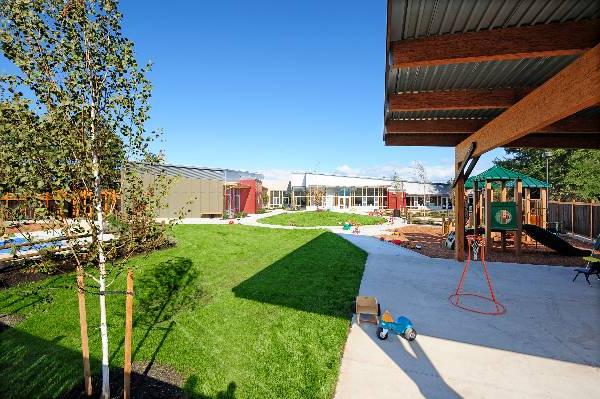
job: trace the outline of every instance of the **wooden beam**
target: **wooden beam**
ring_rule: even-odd
[[[456,146],[486,124],[490,120],[462,119],[440,119],[438,120],[387,120],[386,125],[385,144],[389,146]],[[581,148],[596,149],[600,148],[600,118],[570,117],[543,128],[540,132],[531,133],[504,146],[505,147],[553,148]]]
[[[473,155],[477,156],[495,148],[508,144],[523,137],[532,132],[536,132],[553,123],[584,109],[600,103],[600,45],[597,45],[511,107],[459,144],[456,148],[457,159],[462,159],[472,143],[476,142],[476,149]]]
[[[427,133],[405,134],[389,134],[389,133],[384,136],[384,141],[386,146],[430,146],[453,147],[469,136],[468,134],[445,134]]]
[[[454,188],[454,200],[453,207],[455,214],[455,259],[460,262],[464,261],[465,257],[464,247],[465,243],[465,208],[464,210],[465,192],[464,185],[465,181],[463,173],[459,173],[460,165],[456,164],[455,175],[458,176],[457,182]]]
[[[525,58],[557,56],[579,54],[593,47],[599,42],[600,32],[600,20],[589,20],[572,22],[518,27],[434,36],[391,42],[391,62],[393,67],[400,68],[458,63],[518,59]]]
[[[532,133],[525,136],[512,142],[503,146],[507,148],[551,148],[574,149],[600,149],[600,133],[583,133],[579,134],[575,133],[555,133],[551,134],[543,133]]]
[[[412,93],[390,94],[388,101],[388,110],[393,112],[410,111],[437,110],[474,109],[508,108],[524,97],[534,89],[531,88],[501,88],[497,89],[468,89],[445,91],[436,91]]]
[[[475,145],[474,145],[469,148],[469,150],[465,156],[465,158],[460,164],[460,166],[451,185],[454,189],[460,176],[464,179],[468,178],[468,174],[464,173],[465,169],[470,161],[472,161],[471,156],[475,149]],[[472,170],[473,169],[469,167],[469,169],[471,169]]]
[[[386,121],[386,128],[387,134],[417,133],[442,134],[457,134],[474,133],[490,121],[486,119],[438,119],[436,120],[390,120]],[[540,129],[540,132],[557,133],[600,133],[600,118],[596,117],[579,117],[575,116],[566,118],[546,127]]]
[[[511,148],[549,148],[600,149],[600,133],[531,133],[526,136],[505,145],[502,147]],[[385,145],[390,146],[425,146],[454,147],[469,137],[469,134],[448,134],[426,133],[418,133],[416,134],[389,134],[385,135]]]

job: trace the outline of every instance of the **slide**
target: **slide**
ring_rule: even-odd
[[[590,251],[577,248],[573,246],[569,243],[556,235],[538,226],[530,224],[523,224],[522,228],[525,233],[539,243],[555,251],[562,255],[569,256],[580,256],[582,257],[590,255]]]

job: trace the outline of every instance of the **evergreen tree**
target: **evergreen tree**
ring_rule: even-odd
[[[507,156],[503,159],[497,159],[493,162],[508,169],[520,172],[546,182],[546,162],[548,159],[548,169],[549,181],[551,185],[550,196],[552,200],[580,200],[585,201],[600,200],[600,151],[593,150],[552,149],[551,150],[518,148],[520,149],[506,149]]]

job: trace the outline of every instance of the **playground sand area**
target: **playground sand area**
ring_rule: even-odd
[[[432,258],[454,259],[454,251],[444,247],[445,237],[440,226],[408,225],[390,230],[388,234],[382,235],[380,238]],[[493,262],[499,262],[576,267],[585,266],[585,262],[581,257],[560,255],[548,248],[532,240],[522,242],[522,255],[517,258],[510,240],[506,252],[502,252],[499,238],[495,238],[493,251],[486,253],[486,260]],[[573,245],[583,249],[591,249],[593,244],[579,241],[567,236],[560,236]],[[416,249],[417,245],[421,245],[421,249]]]

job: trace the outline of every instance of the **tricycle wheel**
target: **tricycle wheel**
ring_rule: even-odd
[[[385,330],[381,327],[378,327],[377,330],[377,335],[380,340],[386,340],[388,336],[388,331],[383,331]]]
[[[407,328],[404,332],[404,336],[408,341],[412,341],[416,338],[417,334],[416,330],[412,328]]]

